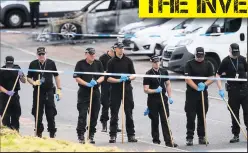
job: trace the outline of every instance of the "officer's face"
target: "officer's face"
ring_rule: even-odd
[[[46,57],[46,54],[45,53],[41,53],[36,56],[38,56],[38,60],[41,61],[45,61]]]
[[[159,69],[160,63],[160,61],[156,62],[154,62],[152,63],[152,67],[155,69]]]
[[[122,55],[124,50],[123,48],[118,48],[118,46],[115,50],[117,55]]]
[[[91,53],[86,53],[86,59],[91,62],[93,62],[95,59],[95,54],[93,53],[89,54]]]

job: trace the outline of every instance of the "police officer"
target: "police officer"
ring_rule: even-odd
[[[18,71],[16,70],[0,70],[0,77],[1,91],[4,93],[0,93],[0,101],[1,99],[0,106],[0,113],[2,117],[5,108],[7,104],[10,95],[11,96],[12,96],[7,109],[5,115],[3,119],[3,125],[4,125],[19,132],[20,125],[19,120],[21,114],[20,97],[18,93],[18,92],[21,88],[20,87],[20,80],[22,83],[26,83],[26,79],[23,73],[20,69],[21,69],[19,65],[14,64],[14,57],[8,55],[5,59],[5,64],[2,68],[18,69]],[[19,74],[19,79],[14,90],[12,92],[13,87],[18,76]]]
[[[178,145],[174,143],[172,146],[171,141],[171,139],[169,131],[168,125],[163,107],[163,106],[160,93],[162,92],[163,94],[164,103],[166,110],[167,116],[169,119],[169,111],[168,100],[172,105],[173,101],[171,97],[171,84],[169,79],[165,78],[152,78],[144,77],[143,82],[144,88],[144,92],[148,94],[147,104],[149,111],[149,117],[151,120],[151,132],[153,139],[153,143],[158,144],[160,144],[159,133],[159,117],[160,115],[162,129],[163,133],[164,139],[166,146],[173,147],[171,146],[177,147]],[[160,63],[160,59],[157,55],[153,55],[150,59],[152,63],[152,68],[146,72],[146,75],[167,75],[168,77],[168,71],[163,69],[159,68]],[[168,98],[165,94],[167,90],[168,96]]]
[[[57,115],[57,111],[56,106],[54,100],[54,94],[57,94],[58,98],[58,100],[61,99],[62,94],[61,93],[61,87],[59,74],[56,72],[51,73],[47,72],[40,72],[28,71],[28,82],[32,85],[33,85],[34,90],[33,91],[33,103],[32,114],[34,117],[36,122],[37,97],[38,87],[39,85],[40,87],[39,100],[38,121],[37,134],[38,137],[42,137],[42,132],[44,131],[44,127],[42,122],[43,118],[44,110],[45,109],[46,118],[48,123],[48,127],[47,129],[50,134],[50,138],[54,138],[57,131],[57,129],[55,123],[55,116]],[[48,58],[47,59],[46,53],[47,55],[46,49],[43,47],[39,47],[37,50],[37,57],[38,59],[31,62],[29,66],[29,70],[31,69],[38,70],[42,70],[57,71],[57,69],[54,61]],[[57,92],[55,91],[56,89],[53,82],[53,76],[54,76],[57,88]],[[40,79],[39,81],[38,75],[40,75]]]
[[[77,131],[79,143],[85,143],[84,133],[86,132],[87,118],[87,113],[89,108],[90,100],[91,87],[93,87],[92,106],[90,121],[90,136],[89,134],[90,143],[94,144],[95,143],[94,139],[94,135],[96,132],[96,127],[99,113],[100,109],[100,93],[99,86],[102,82],[104,80],[104,76],[84,74],[73,73],[75,74],[73,76],[78,84],[79,88],[78,93],[78,99],[77,108],[79,112],[77,128]],[[85,53],[86,59],[81,60],[77,62],[75,69],[75,72],[95,72],[102,73],[104,72],[102,64],[99,60],[95,60],[95,49],[93,48],[86,48]]]
[[[109,87],[110,89],[110,84],[106,79],[102,82],[101,87],[101,95],[102,113],[100,119],[100,120],[102,124],[102,132],[107,132],[107,122],[109,119],[109,113],[110,97],[110,92]],[[113,45],[110,50],[109,50],[101,56],[99,58],[103,65],[104,71],[105,73],[107,70],[107,66],[108,62],[111,58],[115,56]],[[121,132],[121,131],[118,127],[117,132]]]
[[[30,10],[30,15],[31,27],[34,28],[39,26],[39,10],[40,0],[29,0]],[[36,18],[36,27],[34,24],[34,18]]]
[[[137,139],[135,137],[135,133],[133,117],[133,111],[134,107],[133,94],[132,92],[133,88],[131,84],[131,81],[135,79],[135,76],[132,76],[128,77],[125,75],[120,76],[107,76],[107,81],[111,83],[110,96],[111,102],[110,107],[111,111],[110,128],[110,138],[109,142],[111,143],[115,143],[116,142],[118,121],[118,117],[119,109],[121,104],[123,89],[123,82],[125,82],[125,99],[124,106],[126,118],[126,127],[128,139],[128,142],[137,142]],[[118,42],[114,44],[115,52],[115,57],[112,58],[108,63],[107,72],[110,73],[135,74],[134,66],[132,60],[126,56],[123,52],[123,48],[124,46],[122,43]]]
[[[202,99],[201,92],[205,93],[204,94],[205,115],[207,114],[208,110],[208,93],[207,89],[209,85],[213,83],[213,81],[211,80],[198,80],[186,79],[187,88],[186,93],[186,97],[185,110],[187,119],[187,123],[186,128],[187,128],[186,139],[186,145],[191,146],[193,145],[193,140],[195,128],[195,119],[197,115],[197,132],[199,139],[199,144],[207,144],[210,142],[206,142],[205,136],[204,121],[203,114]],[[205,55],[204,48],[200,47],[197,47],[195,53],[195,59],[193,59],[187,62],[185,68],[185,74],[186,76],[207,77],[211,77],[215,76],[213,68],[210,62],[204,60]]]
[[[217,78],[221,77],[221,76],[229,78],[237,78],[241,79],[241,78],[245,79],[247,76],[248,67],[244,56],[240,55],[240,52],[239,45],[235,43],[232,43],[229,48],[230,55],[224,58],[220,65],[220,66],[216,75]],[[227,81],[226,85],[226,89],[228,93],[228,102],[230,107],[240,123],[239,118],[239,113],[240,107],[241,105],[243,109],[244,121],[247,131],[248,129],[248,84],[247,82],[235,81]],[[240,127],[233,116],[230,111],[232,122],[232,133],[234,136],[230,141],[230,143],[234,143],[239,142]],[[223,98],[224,98],[224,91],[222,88],[221,82],[222,81],[218,80],[219,95]]]

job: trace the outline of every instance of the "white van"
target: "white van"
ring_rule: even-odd
[[[186,35],[179,35],[178,38],[174,37],[179,41],[170,40],[167,45],[164,49],[162,59],[162,67],[174,72],[183,73],[184,71],[184,67],[187,61],[193,59],[195,50],[198,47],[203,47],[205,51],[206,55],[205,59],[209,61],[213,65],[215,72],[218,68],[221,62],[225,57],[229,55],[229,47],[231,43],[238,43],[240,47],[241,55],[246,56],[247,48],[247,39],[246,41],[247,33],[247,18],[237,18],[233,19],[229,18],[228,19],[220,18],[216,19],[212,19],[195,19],[191,24],[185,31]]]
[[[2,24],[6,27],[13,28],[17,28],[22,27],[25,22],[30,22],[30,15],[29,17],[30,12],[30,8],[28,0],[1,0],[0,7],[0,20]],[[80,10],[85,6],[93,0],[91,0],[71,1],[60,1],[56,0],[52,1],[48,0],[41,0],[40,3],[40,20],[42,21],[50,17],[62,17],[67,13],[76,11]]]
[[[131,51],[132,54],[146,55],[151,56],[156,54],[157,55],[161,55],[162,51],[161,50],[157,50],[156,47],[158,44],[162,42],[163,44],[172,36],[178,33],[180,33],[194,20],[192,19],[171,19],[163,24],[156,26],[151,27],[138,31],[135,33],[135,37],[132,37],[131,40],[130,47],[132,48]]]

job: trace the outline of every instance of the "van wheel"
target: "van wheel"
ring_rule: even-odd
[[[10,28],[19,28],[23,26],[25,18],[25,14],[22,11],[18,10],[15,10],[8,12],[5,19],[4,24],[5,25]]]
[[[217,62],[214,58],[210,57],[206,56],[208,57],[205,57],[205,60],[210,62],[213,67],[215,73],[216,73],[218,69],[218,65],[219,66]]]
[[[81,26],[77,25],[73,23],[65,23],[61,25],[60,28],[59,33],[61,33],[61,35],[58,35],[63,39],[72,40],[76,39],[81,38],[81,36],[73,35],[74,34],[82,34],[81,30]]]

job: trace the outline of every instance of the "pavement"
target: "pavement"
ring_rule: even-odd
[[[206,118],[207,124],[207,136],[210,143],[208,146],[204,145],[198,145],[197,131],[195,132],[194,145],[195,146],[189,147],[185,145],[186,129],[186,116],[184,111],[185,97],[185,92],[186,86],[184,80],[172,80],[173,96],[174,103],[170,107],[170,127],[172,131],[172,135],[175,141],[180,146],[176,149],[167,147],[164,145],[160,126],[160,138],[162,142],[161,145],[156,145],[152,144],[150,120],[148,117],[143,115],[143,113],[146,108],[147,95],[143,92],[142,78],[138,78],[132,82],[135,106],[134,111],[134,120],[136,133],[139,143],[128,143],[126,137],[124,145],[121,142],[121,135],[118,135],[118,139],[116,144],[109,144],[108,142],[109,138],[108,133],[101,132],[101,125],[99,120],[97,127],[96,140],[96,146],[115,146],[128,151],[143,151],[180,152],[184,151],[197,152],[208,152],[225,150],[223,151],[247,151],[247,142],[241,132],[240,135],[240,142],[235,144],[230,144],[229,141],[232,137],[231,130],[231,121],[230,114],[225,103],[219,98],[217,86],[215,83],[209,87],[209,110]],[[84,50],[88,47],[95,47],[97,52],[97,58],[109,48],[114,42],[114,40],[92,43],[93,44],[57,45],[52,45],[45,42],[37,42],[33,40],[31,36],[18,34],[5,34],[1,33],[1,67],[4,63],[4,59],[7,55],[11,55],[15,57],[15,62],[20,65],[22,69],[27,69],[30,62],[35,59],[36,48],[39,46],[45,46],[48,51],[48,57],[55,60],[58,70],[61,71],[73,72],[76,62],[84,58]],[[56,117],[56,123],[58,130],[57,135],[57,139],[63,139],[77,142],[76,129],[78,114],[76,106],[77,100],[77,92],[78,88],[77,84],[70,73],[61,74],[61,79],[63,90],[63,97],[60,101],[56,103],[58,114]],[[28,84],[21,84],[20,99],[22,110],[20,133],[27,135],[34,135],[34,119],[31,114],[32,102],[32,87]],[[146,71],[151,68],[148,57],[144,56],[129,56],[134,62],[135,69],[137,74],[145,74]],[[245,129],[243,119],[243,113],[241,108],[240,117],[242,128]],[[46,128],[46,118],[43,116],[44,124]],[[44,132],[44,136],[48,136],[48,132]],[[30,30],[29,28],[25,28],[24,31]],[[178,75],[171,72],[170,75]]]

